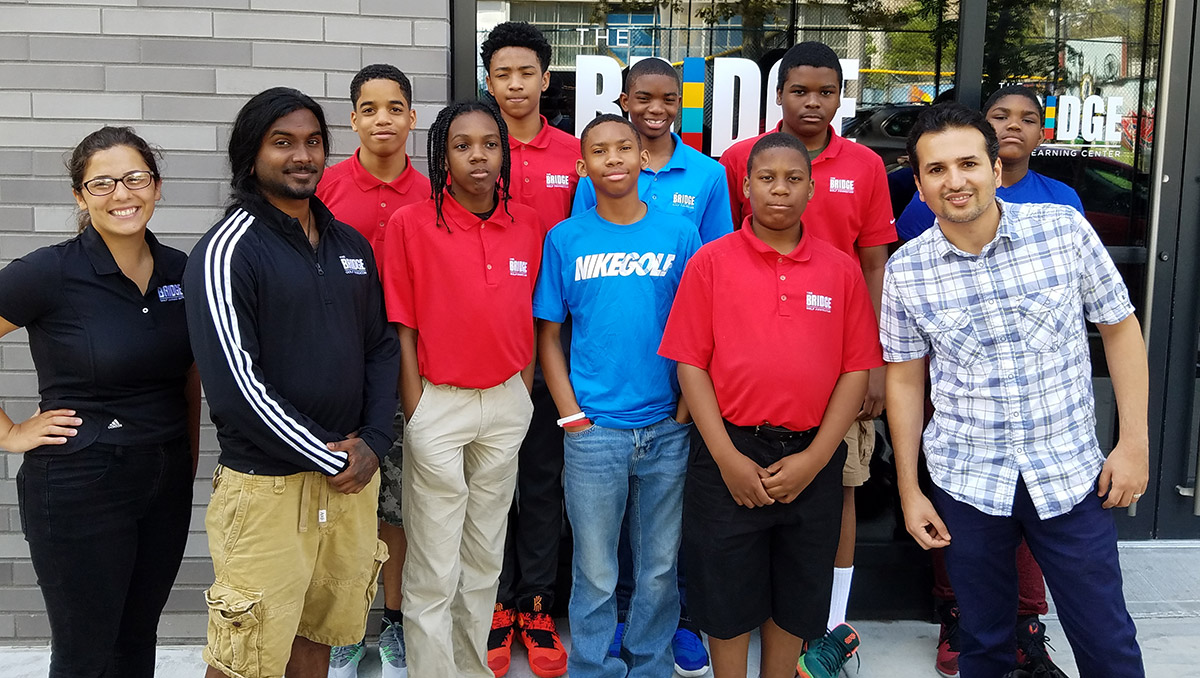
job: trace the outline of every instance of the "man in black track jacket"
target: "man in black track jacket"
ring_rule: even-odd
[[[292,88],[273,88],[253,97],[238,114],[229,143],[233,192],[229,212],[196,244],[185,271],[189,331],[221,450],[206,522],[216,581],[205,597],[209,607],[208,643],[203,654],[211,677],[253,678],[286,674],[291,678],[326,676],[330,645],[348,645],[360,640],[386,549],[376,537],[379,457],[391,446],[399,361],[398,340],[386,321],[377,269],[369,242],[350,227],[338,221],[313,194],[324,168],[329,135],[321,107]]]

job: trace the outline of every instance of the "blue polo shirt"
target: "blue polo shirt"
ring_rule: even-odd
[[[650,208],[641,220],[625,226],[602,219],[594,209],[562,221],[548,233],[544,243],[541,269],[533,297],[533,316],[561,324],[569,315],[572,320],[570,379],[579,405],[592,421],[603,427],[625,429],[646,427],[674,414],[679,393],[675,362],[659,356],[657,352],[685,265],[701,244],[695,227],[689,220]]]
[[[733,228],[725,170],[718,162],[685,144],[677,134],[671,133],[675,146],[671,157],[666,165],[657,172],[647,169],[642,170],[639,177],[639,195],[643,202],[661,211],[686,217],[697,226],[702,243],[707,243],[731,232]],[[571,215],[579,215],[596,206],[595,187],[589,178],[583,178],[577,186]]]
[[[1072,207],[1083,216],[1084,210],[1081,200],[1074,189],[1061,182],[1029,170],[1022,179],[1012,186],[996,188],[996,197],[1006,202],[1019,204],[1042,203],[1058,204]],[[911,240],[934,224],[935,216],[917,192],[896,221],[897,236],[902,241]]]

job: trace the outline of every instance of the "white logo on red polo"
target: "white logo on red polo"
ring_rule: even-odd
[[[558,174],[546,173],[546,188],[559,188],[570,189],[570,176],[565,174]]]
[[[818,311],[826,313],[832,313],[832,297],[823,295],[816,294],[810,291],[806,295],[806,309],[810,311]]]
[[[829,191],[832,193],[839,193],[854,194],[854,179],[844,179],[834,178],[830,177]]]
[[[509,261],[510,276],[523,277],[528,277],[528,262],[526,261],[518,260],[510,258]]]
[[[665,276],[672,266],[677,255],[660,253],[615,252],[611,253],[592,254],[575,258],[575,281],[586,280],[603,277],[636,275],[640,276],[659,277]]]

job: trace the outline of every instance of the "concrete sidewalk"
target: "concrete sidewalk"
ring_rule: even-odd
[[[1131,614],[1136,620],[1148,678],[1200,678],[1200,542],[1124,542],[1119,544],[1125,597]],[[938,678],[933,668],[939,626],[919,621],[853,621],[863,640],[857,662],[852,659],[847,668],[848,676],[872,678]],[[0,647],[0,678],[43,678],[48,674],[49,648]],[[199,678],[204,672],[199,645],[160,646],[156,674],[159,678]],[[1049,615],[1044,617],[1055,660],[1070,676],[1078,676],[1069,646],[1055,615],[1052,598]],[[519,642],[515,647],[510,678],[534,678]],[[358,672],[361,678],[380,678],[379,654],[372,645]],[[565,646],[570,647],[569,624],[565,618],[557,621]],[[757,644],[752,647],[749,678],[757,677]]]
[[[894,622],[861,622],[855,625],[863,639],[858,662],[851,660],[847,667],[847,675],[874,678],[938,678],[933,668],[938,627],[934,624],[911,621]],[[1145,655],[1146,675],[1152,678],[1200,678],[1200,619],[1192,617],[1137,619],[1140,641]],[[0,652],[0,676],[7,678],[43,678],[47,675],[49,654],[47,648],[2,648]],[[200,678],[204,670],[198,646],[164,646],[159,649],[156,675],[160,678]],[[1078,676],[1069,647],[1056,620],[1047,617],[1048,635],[1057,651],[1051,652],[1057,663],[1071,676]],[[512,678],[532,678],[522,649],[514,649],[513,667],[508,675]],[[373,648],[360,666],[359,677],[378,678],[380,674],[378,655]],[[566,620],[562,620],[563,639],[569,648],[570,640]],[[757,676],[757,661],[752,661],[749,676]]]

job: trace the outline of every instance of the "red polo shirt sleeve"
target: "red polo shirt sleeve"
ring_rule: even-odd
[[[705,370],[709,370],[715,346],[713,316],[713,294],[712,261],[703,247],[690,261],[685,269],[668,318],[659,350],[661,356]]]
[[[847,295],[848,303],[846,325],[847,330],[843,335],[843,343],[841,373],[872,369],[883,365],[882,352],[879,336],[878,324],[868,289],[861,275],[847,275],[850,286]]]
[[[413,279],[405,233],[405,224],[411,214],[420,212],[423,205],[419,203],[401,208],[391,216],[385,229],[386,236],[381,241],[382,255],[379,260],[386,309],[388,321],[417,329]]]

